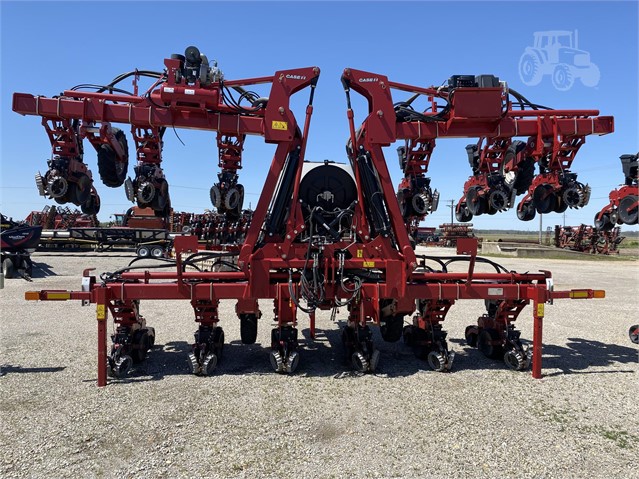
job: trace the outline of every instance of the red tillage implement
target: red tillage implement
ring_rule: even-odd
[[[192,46],[183,55],[173,55],[151,89],[141,96],[114,92],[115,81],[99,93],[67,91],[57,99],[15,93],[13,107],[19,113],[39,116],[77,134],[61,134],[59,138],[77,141],[87,134],[94,144],[110,145],[101,161],[108,181],[122,184],[125,153],[119,154],[110,123],[131,123],[139,157],[135,180],[128,183],[127,195],[141,206],[150,206],[160,214],[169,206],[168,184],[159,170],[146,175],[145,168],[159,168],[160,135],[168,127],[217,131],[220,173],[211,193],[211,202],[232,219],[241,212],[243,190],[237,180],[245,134],[256,134],[277,145],[264,187],[239,253],[197,252],[197,237],[184,235],[175,239],[176,270],[160,271],[151,267],[129,267],[102,275],[99,281],[86,270],[81,291],[39,291],[26,293],[27,300],[80,300],[85,304],[95,303],[98,323],[98,385],[105,386],[108,372],[117,377],[125,376],[132,362],[143,360],[154,341],[154,332],[139,313],[140,300],[188,299],[199,324],[189,361],[194,374],[212,374],[225,344],[217,308],[221,300],[235,300],[243,343],[255,343],[260,312],[257,300],[273,299],[276,327],[272,331],[270,360],[275,371],[290,374],[298,367],[298,312],[309,315],[310,336],[315,337],[315,311],[346,308],[349,314],[341,338],[354,367],[363,372],[375,371],[379,358],[369,325],[379,325],[382,339],[393,342],[402,338],[438,372],[450,369],[454,355],[448,348],[442,323],[454,302],[466,299],[486,299],[487,313],[466,330],[466,340],[490,357],[503,357],[510,369],[523,370],[532,362],[533,377],[541,377],[543,306],[557,298],[603,298],[604,292],[591,290],[553,291],[551,272],[518,274],[478,256],[475,239],[459,239],[456,257],[434,257],[416,254],[410,234],[418,221],[437,206],[425,174],[436,137],[479,137],[509,143],[516,136],[530,137],[526,152],[534,159],[549,158],[559,169],[566,160],[561,138],[612,132],[612,117],[593,117],[593,111],[512,110],[507,87],[496,80],[478,77],[468,85],[455,76],[446,89],[412,87],[390,82],[385,76],[349,69],[341,77],[347,96],[350,137],[347,143],[348,164],[304,161],[318,67],[278,71],[273,76],[229,82]],[[382,149],[399,139],[408,141],[400,157],[405,178],[396,197]],[[534,331],[532,351],[523,345],[513,324],[523,308],[532,302]],[[391,88],[431,97],[431,111],[415,114],[409,102],[393,103]],[[311,86],[303,129],[288,106],[290,95]],[[197,259],[235,256],[227,271],[204,271],[189,269]],[[349,90],[362,94],[369,103],[369,114],[356,131]],[[77,182],[59,170],[39,182],[45,194],[54,197],[59,178],[66,178],[67,185]],[[246,85],[271,84],[268,98],[246,91]],[[107,352],[107,319],[111,315],[118,327]],[[80,161],[68,154],[57,158],[62,165]],[[467,270],[456,273],[451,265],[467,262]],[[479,263],[494,268],[492,273],[475,271]],[[240,93],[240,102],[230,97],[230,87]],[[448,103],[437,112],[436,98]],[[404,318],[415,313],[411,324],[404,326]],[[552,186],[554,196],[566,184]],[[240,106],[241,99],[249,100],[250,106]]]

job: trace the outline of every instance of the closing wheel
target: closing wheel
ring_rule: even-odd
[[[351,361],[354,368],[356,370],[359,372],[368,372],[370,365],[368,361],[363,354],[363,353],[358,351],[353,353],[351,357]]]
[[[213,333],[213,348],[218,360],[222,360],[224,344],[225,337],[223,329],[220,327],[216,327]]]
[[[523,352],[512,349],[504,353],[504,361],[507,366],[511,369],[517,371],[523,370],[527,367],[528,363],[525,355]]]
[[[638,220],[638,208],[637,204],[638,198],[636,195],[629,195],[620,200],[618,208],[618,212],[619,218],[623,224],[632,225],[637,224]]]
[[[125,377],[131,368],[133,361],[130,355],[122,355],[114,361],[114,364],[112,370],[113,375],[117,378],[121,378]]]
[[[375,349],[371,355],[369,368],[371,372],[375,372],[378,366],[380,357],[380,351]]]
[[[201,367],[201,374],[204,375],[209,376],[213,374],[215,370],[217,365],[218,359],[217,354],[211,353],[205,357]]]
[[[294,373],[297,368],[299,364],[299,359],[300,359],[298,351],[294,351],[289,354],[287,359],[286,360],[285,368],[287,373]]]
[[[224,205],[227,210],[232,210],[238,208],[241,197],[240,192],[237,188],[233,187],[226,192],[224,199]]]
[[[573,208],[581,207],[584,199],[584,190],[578,186],[569,186],[563,193],[562,197],[563,201],[568,207]]]
[[[258,331],[258,320],[256,314],[240,314],[240,332],[241,340],[243,344],[253,344],[256,342]]]
[[[66,195],[69,189],[69,184],[66,178],[58,176],[52,178],[48,181],[47,188],[47,194],[53,198],[62,200],[64,198],[66,203]]]
[[[284,363],[281,354],[278,352],[280,351],[272,350],[269,357],[272,368],[273,367],[274,371],[280,373],[284,372]]]
[[[568,205],[565,200],[561,197],[557,197],[557,199],[555,207],[553,211],[556,213],[563,213],[568,209]]]
[[[458,204],[455,213],[455,218],[460,222],[466,222],[471,221],[473,217],[472,213],[468,210],[466,202],[461,202],[463,203]]]
[[[198,375],[200,372],[201,368],[198,362],[196,355],[192,352],[188,355],[190,369],[191,369],[192,374]]]
[[[92,194],[87,201],[81,205],[81,210],[84,214],[89,215],[96,215],[100,210],[100,200],[98,194]]]
[[[499,345],[493,344],[494,342],[499,341],[499,336],[497,332],[493,329],[484,329],[479,333],[478,340],[478,349],[487,357],[491,359],[497,359],[502,353],[502,347]]]
[[[477,330],[477,326],[473,325],[470,325],[466,327],[465,332],[465,339],[467,344],[472,347],[476,347],[477,345],[478,337]]]
[[[430,206],[430,200],[429,196],[423,193],[421,193],[413,196],[411,203],[414,211],[419,215],[423,215],[427,213]]]
[[[536,213],[535,209],[533,205],[532,201],[527,201],[518,207],[517,212],[517,216],[519,220],[524,221],[530,221],[535,218]]]
[[[594,220],[594,225],[597,230],[604,231],[608,231],[613,230],[614,224],[611,220],[611,213],[604,213],[602,214],[596,214]]]
[[[502,211],[508,208],[508,198],[506,194],[503,190],[494,190],[489,194],[488,204],[491,209],[497,211]]]
[[[138,189],[136,197],[137,201],[140,206],[150,204],[156,196],[156,188],[152,183],[148,182],[143,182],[142,184],[138,185]]]
[[[536,187],[533,193],[533,203],[537,212],[541,214],[547,214],[552,212],[556,206],[557,198],[555,194],[552,186],[547,184],[543,184]]]
[[[168,203],[170,205],[169,194],[169,187],[168,182],[164,179],[158,180],[157,191],[151,205],[155,212],[163,212],[163,216]]]
[[[217,209],[219,209],[221,205],[222,197],[220,189],[217,185],[213,185],[210,190],[210,199],[213,206]]]
[[[134,363],[138,363],[144,361],[146,357],[147,352],[150,347],[149,344],[149,335],[147,330],[139,330],[134,334],[133,341],[134,348],[131,353],[131,356]]]
[[[5,278],[10,279],[14,277],[14,266],[13,261],[9,258],[5,258],[2,262],[2,271]]]
[[[468,211],[473,215],[478,216],[486,213],[488,209],[488,205],[485,196],[480,196],[480,187],[471,187],[466,194],[466,203]]]
[[[91,179],[85,174],[80,174],[78,181],[74,184],[70,185],[70,199],[75,205],[80,206],[87,202],[91,193],[92,183]]]
[[[437,351],[428,352],[427,361],[429,365],[434,371],[441,372],[446,370],[446,360],[444,356],[441,352]]]

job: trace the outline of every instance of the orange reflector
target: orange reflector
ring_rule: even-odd
[[[29,291],[25,292],[25,300],[34,301],[36,301],[40,299],[40,295],[38,291]]]
[[[605,298],[605,290],[594,290],[594,298]]]
[[[49,292],[45,295],[46,300],[68,300],[72,297],[71,296],[70,292],[61,292],[59,293]]]

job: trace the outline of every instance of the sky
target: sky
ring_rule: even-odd
[[[133,70],[163,70],[163,60],[193,44],[218,65],[227,80],[271,76],[278,70],[314,66],[322,70],[316,91],[306,155],[306,160],[347,162],[345,147],[349,132],[344,93],[339,79],[347,66],[388,76],[391,81],[424,87],[443,84],[453,74],[494,74],[535,103],[559,109],[596,109],[615,118],[615,133],[606,136],[588,136],[571,169],[593,188],[590,203],[583,209],[544,215],[542,226],[592,224],[594,215],[608,203],[608,193],[624,182],[619,155],[639,152],[638,129],[638,5],[637,1],[497,2],[356,1],[352,2],[201,1],[197,2],[156,1],[58,2],[0,1],[1,80],[0,211],[18,220],[54,202],[38,195],[34,180],[35,172],[45,172],[52,149],[38,117],[18,115],[11,110],[13,92],[52,96],[81,83],[105,84],[121,73]],[[164,138],[163,167],[170,186],[172,205],[176,211],[200,213],[212,208],[208,191],[217,178],[217,151],[214,132],[186,130],[167,131]],[[517,68],[525,48],[532,45],[535,31],[578,30],[579,48],[588,52],[601,73],[596,86],[587,86],[577,79],[571,88],[560,92],[546,75],[538,85],[525,86]],[[421,224],[434,227],[450,220],[450,200],[458,201],[471,172],[464,147],[477,139],[439,139],[430,164],[431,185],[441,193],[439,209]],[[245,187],[245,207],[256,206],[275,148],[257,135],[246,140],[239,180]],[[122,189],[106,188],[99,180],[95,150],[85,141],[85,160],[93,174],[102,203],[99,217],[102,222],[132,206]],[[476,229],[539,230],[538,217],[529,223],[518,221],[515,210],[472,218]],[[401,178],[396,151],[402,140],[383,149],[396,188]],[[292,106],[299,123],[303,124],[309,88],[293,96]],[[354,91],[352,95],[356,127],[366,118],[367,105]],[[134,158],[129,126],[119,125],[129,134],[130,156]],[[407,99],[397,91],[393,101]],[[622,231],[639,229],[623,225]]]

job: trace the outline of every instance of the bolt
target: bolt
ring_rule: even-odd
[[[283,115],[284,113],[284,109],[283,107],[279,107],[278,112],[279,110],[279,113]]]
[[[377,113],[378,116],[381,117],[383,116],[383,112],[382,110],[378,110]]]
[[[287,239],[291,239],[291,237],[288,233],[286,236]]]

